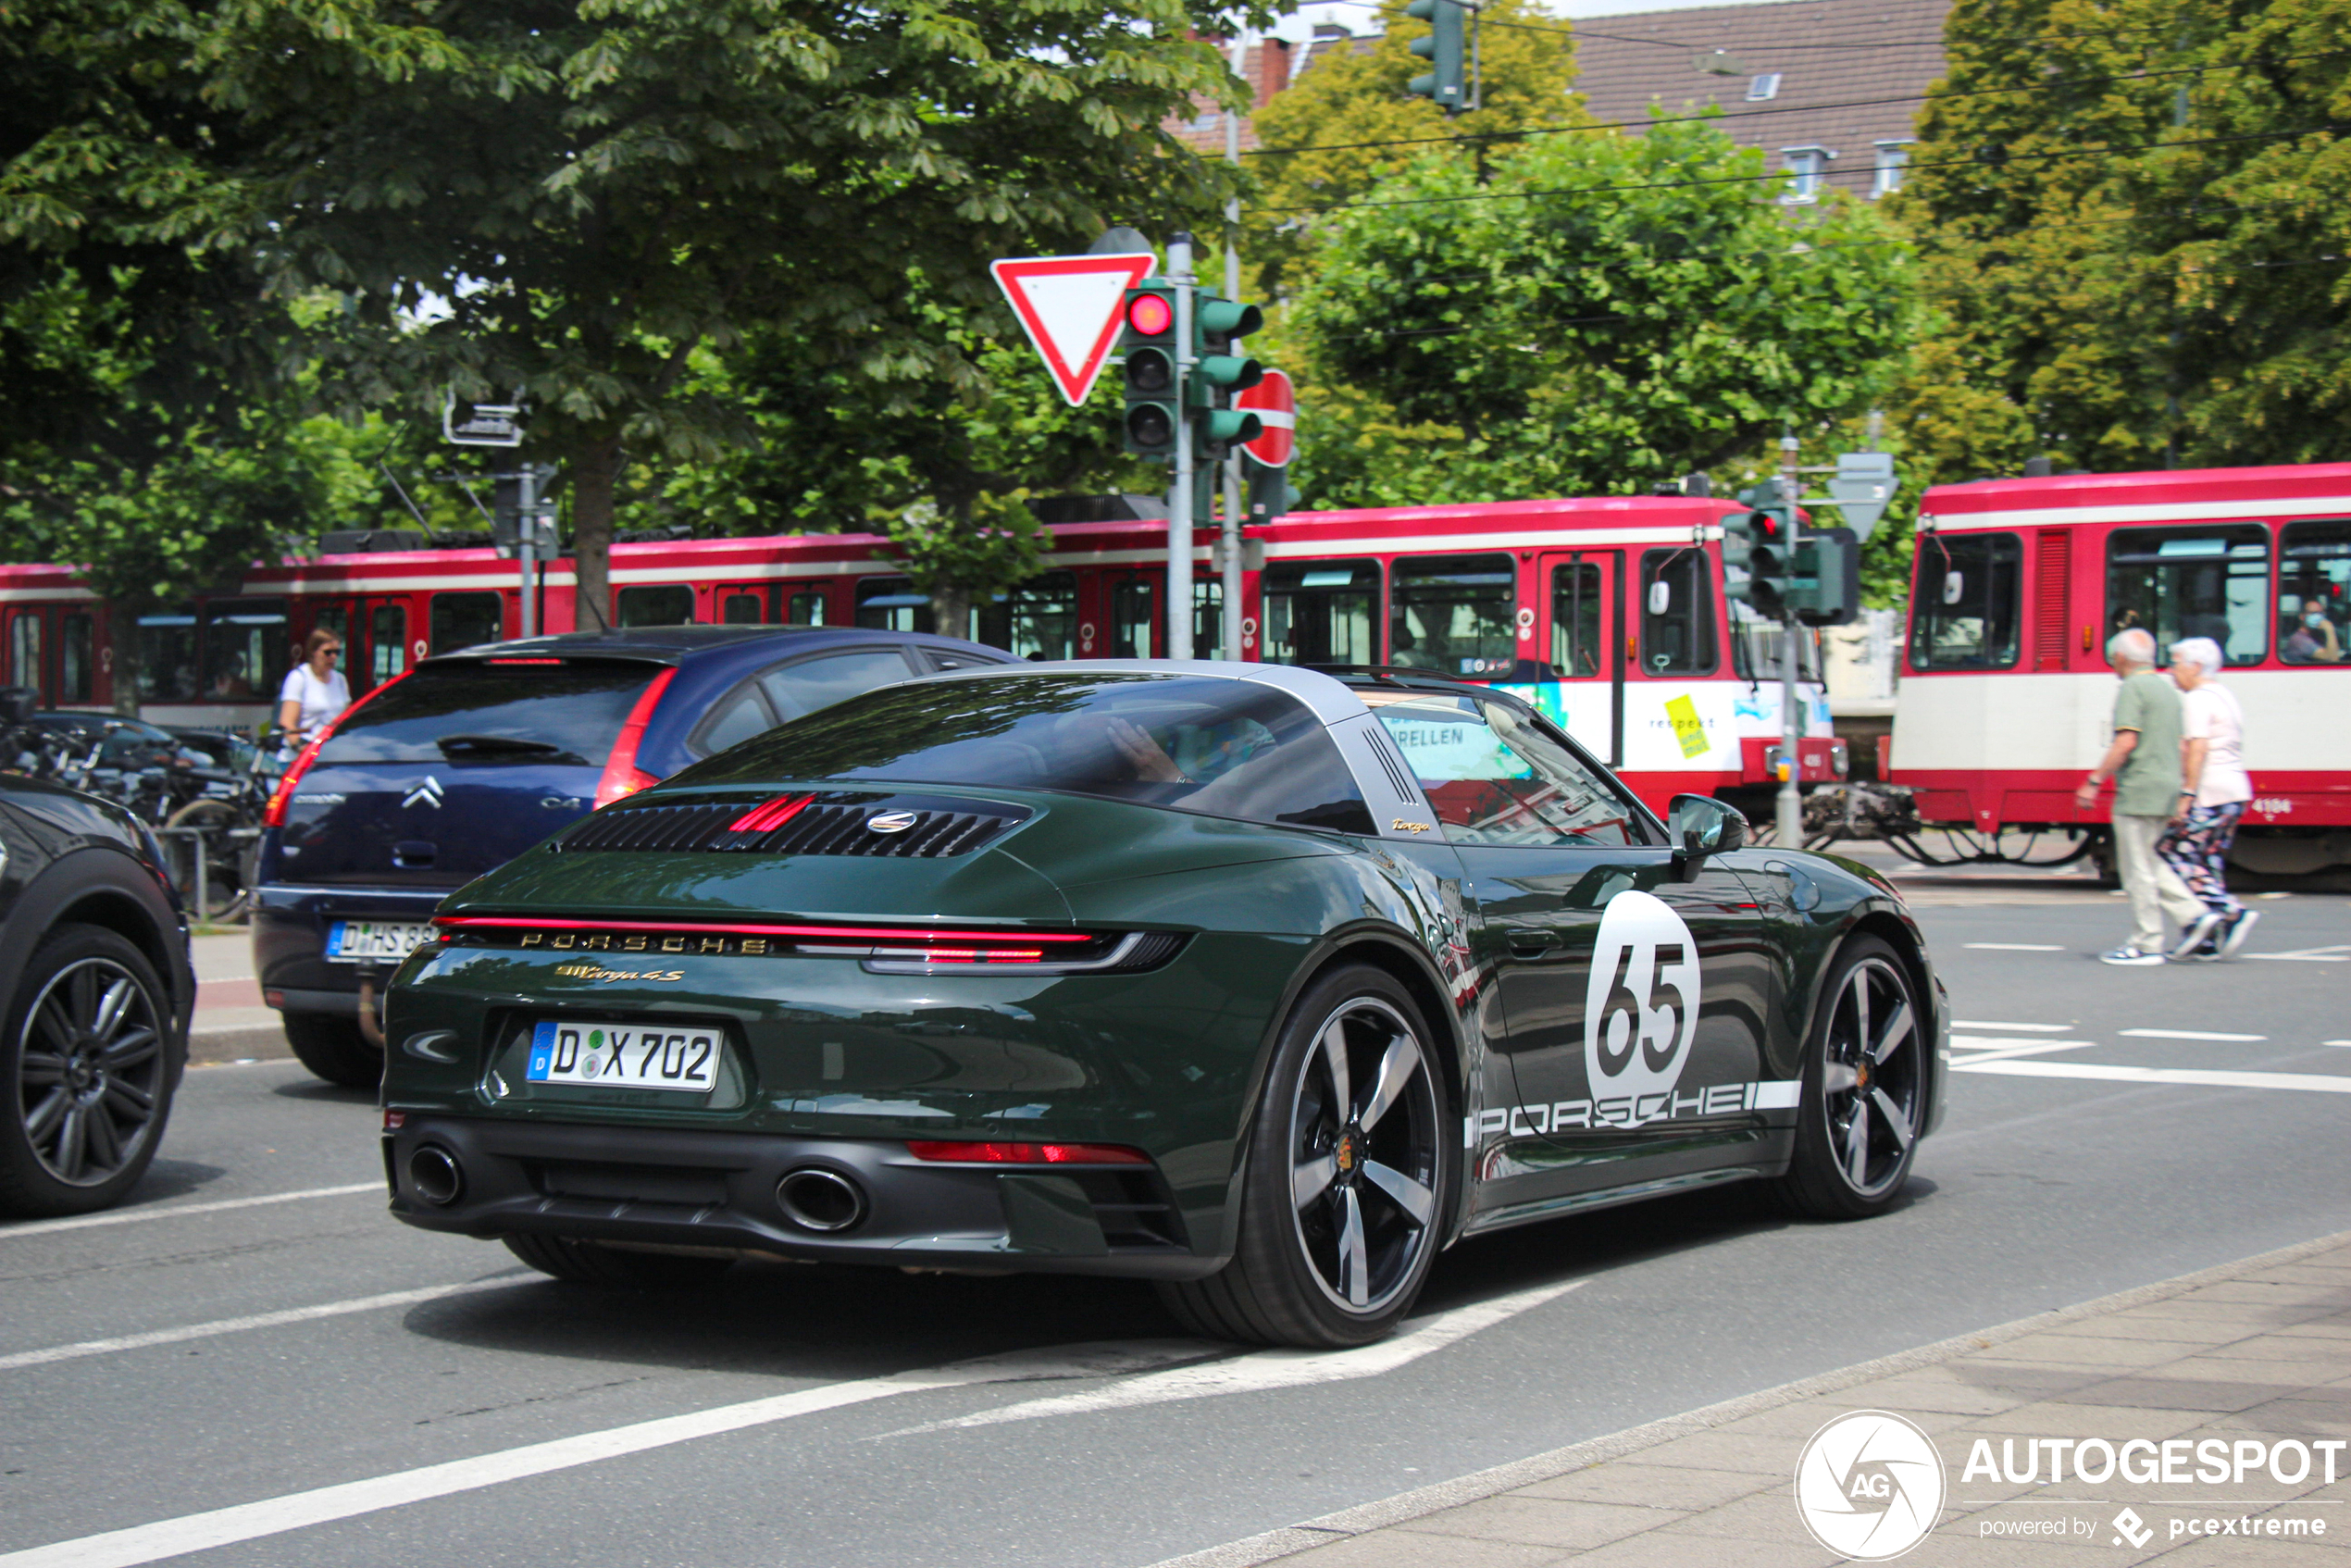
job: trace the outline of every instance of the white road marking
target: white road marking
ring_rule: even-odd
[[[2351,945],[2336,945],[2297,950],[2245,953],[2240,955],[2246,958],[2273,961],[2328,962],[2351,962]]]
[[[1953,1065],[2089,1048],[2096,1042],[2085,1041],[2054,1041],[2029,1039],[2004,1039],[1982,1037],[1955,1037],[1952,1042],[1954,1050],[1972,1050],[1975,1053],[1953,1059]]]
[[[2104,1080],[2116,1082],[2351,1093],[2351,1075],[2323,1075],[2199,1069],[2156,1068],[2084,1063],[1994,1060],[1976,1064],[1952,1063],[1953,1070],[2010,1076]]]
[[[2262,1035],[2144,1028],[2126,1028],[2117,1032],[2121,1037],[2216,1042],[2236,1042],[2248,1043],[2264,1041],[2269,1038]]]
[[[2015,1031],[2025,1033],[2071,1033],[2076,1026],[2071,1025],[1961,1020],[1953,1020],[1953,1028],[1991,1029]]]
[[[296,1201],[385,1190],[380,1179],[347,1185],[192,1204],[171,1204],[0,1226],[0,1239],[78,1229],[221,1212]]]
[[[1969,942],[1961,945],[1966,949],[1984,951],[2030,952],[2055,952],[2068,951],[2061,945],[1987,942]]]
[[[2351,1039],[2332,1039],[2320,1042],[2324,1045],[2332,1047],[2351,1047]]]
[[[932,1423],[883,1435],[896,1437],[1376,1376],[1395,1370],[1466,1337],[1581,1288],[1587,1280],[1541,1287],[1433,1315],[1389,1340],[1344,1351],[1313,1351],[1287,1349],[1263,1350],[1208,1364],[1176,1368],[1129,1379],[1107,1388],[1027,1401],[956,1419]]]
[[[127,1568],[392,1508],[897,1395],[983,1383],[1115,1375],[1217,1353],[1217,1349],[1200,1341],[1153,1341],[1124,1344],[1063,1347],[1009,1353],[877,1377],[828,1385],[565,1437],[353,1482],[339,1484],[0,1555],[0,1568]]]
[[[0,1355],[0,1371],[206,1338],[410,1304],[507,1287],[539,1276],[519,1270],[485,1279],[394,1292],[93,1340]]]

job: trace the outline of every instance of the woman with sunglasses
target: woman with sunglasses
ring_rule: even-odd
[[[348,680],[336,666],[344,649],[341,638],[321,628],[309,633],[303,662],[288,673],[280,694],[278,721],[284,738],[280,756],[289,761],[351,703]]]

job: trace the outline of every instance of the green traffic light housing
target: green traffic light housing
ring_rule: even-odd
[[[1232,444],[1256,440],[1263,431],[1257,415],[1232,408],[1233,393],[1261,383],[1264,370],[1258,360],[1235,352],[1238,341],[1263,329],[1263,313],[1255,305],[1227,299],[1203,289],[1195,297],[1192,319],[1194,359],[1184,391],[1186,406],[1192,411],[1196,454],[1212,462],[1227,457]]]
[[[1467,8],[1460,0],[1409,0],[1406,16],[1431,23],[1429,35],[1411,41],[1410,52],[1432,62],[1432,70],[1411,80],[1408,92],[1429,98],[1450,116],[1466,108],[1465,41]]]

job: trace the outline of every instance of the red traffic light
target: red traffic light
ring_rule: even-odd
[[[1142,336],[1156,336],[1171,331],[1174,322],[1174,315],[1171,304],[1165,296],[1156,293],[1146,292],[1134,295],[1127,304],[1126,317],[1129,328]]]

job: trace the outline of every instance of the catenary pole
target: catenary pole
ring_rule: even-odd
[[[526,639],[538,635],[535,571],[535,527],[538,473],[535,464],[526,462],[519,467],[518,493],[519,525],[516,532],[520,583],[520,635]]]
[[[1194,322],[1196,305],[1193,253],[1194,236],[1180,230],[1170,236],[1167,250],[1167,275],[1176,287],[1176,412],[1174,463],[1168,499],[1166,593],[1166,656],[1176,660],[1192,658],[1192,563],[1194,461],[1193,426],[1188,404],[1189,386],[1195,365]]]
[[[1797,637],[1802,633],[1791,604],[1782,606],[1782,646],[1781,651],[1783,778],[1776,799],[1775,842],[1784,848],[1802,848],[1802,823],[1800,745],[1803,719],[1798,685]],[[1788,509],[1790,549],[1797,528],[1793,508],[1799,494],[1798,440],[1790,432],[1782,440],[1783,494]]]

